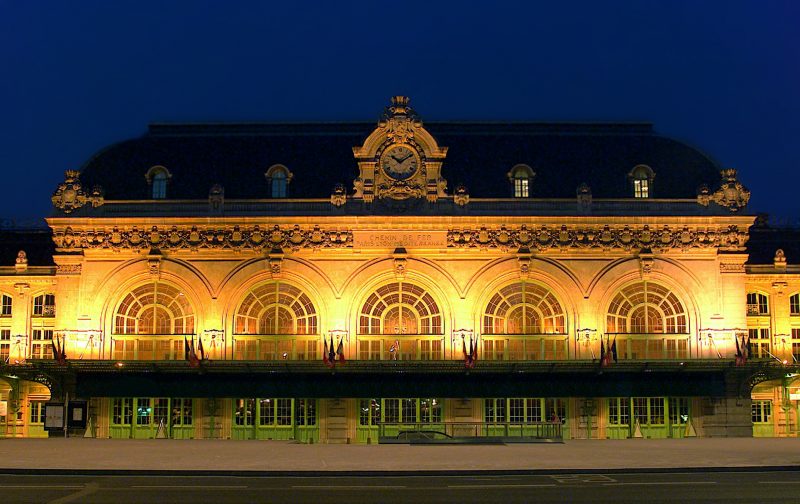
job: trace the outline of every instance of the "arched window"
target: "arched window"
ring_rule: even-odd
[[[566,330],[565,314],[563,308],[551,291],[540,285],[528,282],[518,282],[504,287],[492,296],[483,314],[483,334],[565,334]]]
[[[154,166],[149,169],[145,175],[146,180],[151,187],[151,194],[153,199],[165,199],[167,194],[167,184],[171,176],[170,172],[163,166]]]
[[[168,284],[156,282],[138,287],[126,295],[116,310],[114,334],[149,334],[158,335],[181,334],[193,334],[195,318],[191,305],[185,295],[177,288]]]
[[[235,322],[235,333],[240,334],[263,334],[274,335],[281,334],[306,335],[316,334],[318,330],[318,322],[316,308],[308,296],[298,288],[288,284],[279,282],[271,282],[256,286],[249,291],[237,310]]]
[[[430,335],[437,335],[442,334],[442,316],[438,306],[433,297],[422,288],[414,284],[403,282],[394,282],[381,287],[371,294],[361,308],[359,320],[359,334],[370,335],[415,334]]]
[[[628,176],[632,183],[633,187],[633,193],[635,198],[650,198],[652,195],[652,184],[655,174],[649,166],[645,165],[638,165],[632,169]]]
[[[747,316],[760,316],[769,315],[768,297],[764,294],[756,292],[749,292],[747,295]]]
[[[268,169],[265,175],[270,184],[271,198],[286,198],[288,195],[288,185],[293,177],[293,174],[283,165],[277,164],[279,165],[274,165]]]
[[[795,316],[800,316],[800,294],[794,294],[790,296],[790,315]]]
[[[518,198],[526,198],[530,196],[530,187],[535,174],[530,166],[523,164],[517,164],[508,173],[507,175],[513,186],[513,197]]]
[[[674,334],[688,334],[688,324],[686,311],[683,305],[676,295],[663,286],[650,282],[645,281],[626,286],[614,297],[607,311],[607,333],[651,334],[659,333]]]

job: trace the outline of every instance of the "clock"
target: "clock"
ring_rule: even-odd
[[[409,147],[404,145],[399,145],[390,148],[382,155],[380,163],[385,173],[392,178],[399,180],[404,180],[415,174],[419,165],[419,160],[416,152]]]

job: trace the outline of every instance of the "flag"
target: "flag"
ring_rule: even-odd
[[[328,344],[326,339],[325,341],[323,337],[324,344],[323,357],[323,362],[325,365],[330,367],[330,362],[328,356]]]
[[[51,346],[54,360],[60,365],[66,364],[66,354],[60,341],[56,336],[51,341]]]
[[[466,364],[468,357],[466,347],[465,338],[462,334],[462,348],[463,358]]]
[[[611,354],[614,362],[617,363],[618,361],[617,349],[616,344],[616,336],[615,334],[615,338],[612,344],[611,349]]]
[[[744,357],[744,361],[746,362],[752,354],[752,349],[749,336],[748,334],[745,348]],[[744,340],[744,334],[743,336],[743,342]]]
[[[189,350],[187,359],[189,363],[190,367],[199,367],[200,363],[195,351],[194,341],[194,337],[192,337],[192,341],[189,345]]]
[[[185,335],[184,338],[184,344],[185,360],[188,361],[190,360],[190,354],[191,350]]]
[[[473,347],[472,360],[472,367],[474,367],[477,362],[478,356],[478,337],[476,334],[474,349]]]
[[[338,355],[338,359],[340,363],[344,363],[345,361],[343,342],[343,337],[342,337],[339,342],[338,346],[337,347],[336,354]]]
[[[737,337],[735,335],[734,340],[736,345],[735,364],[736,366],[740,366],[744,364],[743,359],[742,349],[739,343],[739,341]]]
[[[202,339],[203,338],[199,336],[198,341],[200,356],[200,360],[205,361],[206,359]]]
[[[334,345],[334,341],[332,336],[331,334],[330,342],[328,359],[332,365],[335,364],[336,358],[336,351]]]
[[[600,365],[601,367],[605,367],[606,363],[606,354],[605,347],[604,343],[602,339],[602,335],[601,334],[600,340],[601,344],[600,353]]]

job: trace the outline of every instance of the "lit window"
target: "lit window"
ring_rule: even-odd
[[[751,408],[752,418],[752,422],[757,424],[770,423],[772,414],[772,400],[753,400]]]
[[[790,315],[795,316],[800,315],[800,294],[795,294],[790,297]]]
[[[170,172],[163,166],[154,166],[149,169],[145,175],[147,182],[151,187],[151,195],[153,199],[165,199],[167,195],[167,185],[171,177]]]
[[[769,314],[768,299],[766,295],[759,293],[747,293],[747,316],[756,316],[767,315]]]
[[[116,310],[114,326],[114,334],[153,334],[157,335],[180,334],[194,334],[194,316],[192,308],[185,296],[178,288],[162,283],[149,283],[136,288],[125,296]]]
[[[634,195],[635,198],[650,198],[652,195],[652,182],[655,176],[653,171],[649,166],[643,165],[637,165],[628,175],[632,182]]]
[[[536,176],[534,172],[528,165],[518,164],[512,168],[507,175],[513,186],[513,197],[518,198],[526,198],[530,197],[531,180]]]
[[[152,190],[152,195],[153,199],[166,199],[166,186],[167,178],[165,173],[160,172],[155,175],[153,179]]]
[[[55,317],[55,299],[53,294],[43,294],[34,298],[34,306],[33,315],[39,317]]]
[[[12,316],[12,297],[4,294],[2,296],[2,307],[0,312],[0,316]]]
[[[277,164],[279,165],[274,165],[268,169],[265,175],[270,185],[270,193],[272,198],[286,198],[288,195],[288,185],[291,181],[294,175],[283,165]]]

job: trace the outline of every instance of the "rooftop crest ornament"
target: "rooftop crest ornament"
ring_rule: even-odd
[[[709,196],[704,198],[702,192],[697,199],[702,204],[707,205],[709,201],[713,201],[732,212],[736,212],[745,207],[749,201],[751,193],[745,186],[738,181],[737,176],[737,169],[721,169],[722,183],[719,189]]]
[[[51,199],[54,207],[59,209],[68,214],[75,210],[80,208],[87,203],[91,203],[94,208],[103,204],[102,188],[98,187],[94,188],[89,195],[84,190],[79,179],[80,172],[76,170],[65,170],[65,180],[58,187]]]

